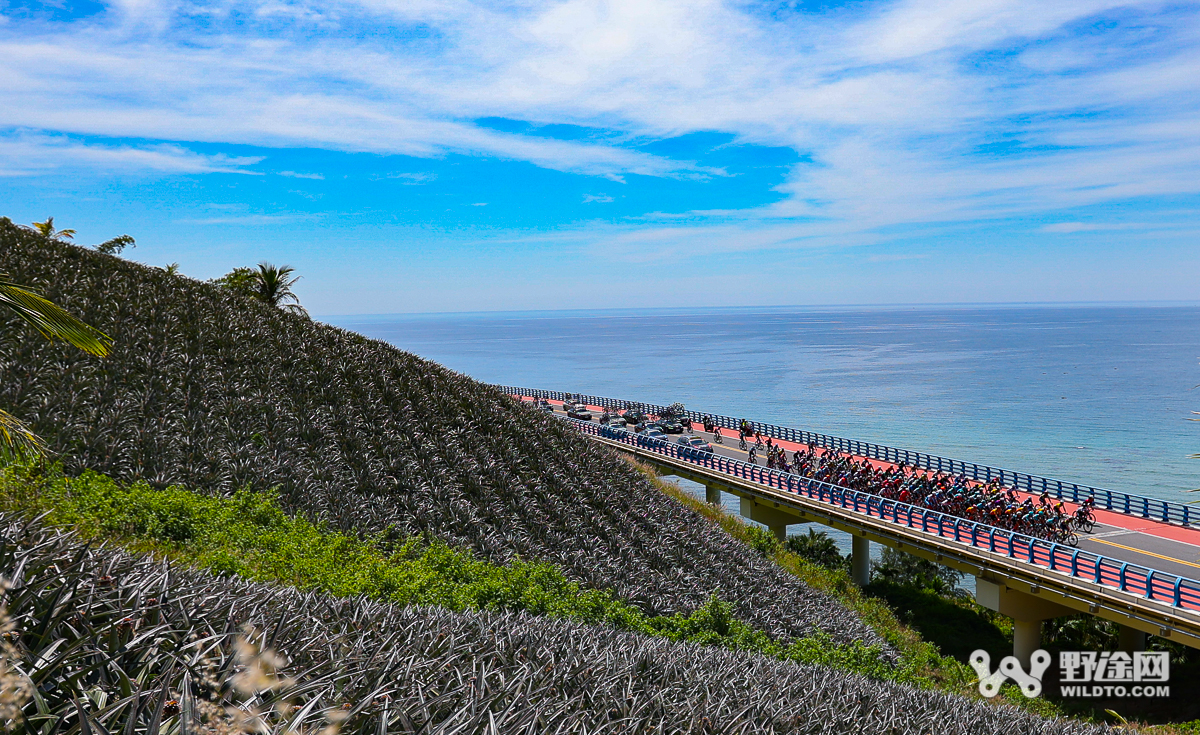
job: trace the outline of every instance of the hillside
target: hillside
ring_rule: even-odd
[[[762,657],[518,614],[452,613],[443,608],[399,607],[360,600],[341,600],[187,571],[106,549],[84,548],[70,536],[47,532],[0,513],[0,566],[15,575],[7,597],[16,632],[0,639],[0,679],[13,659],[37,681],[42,727],[69,735],[94,731],[131,734],[179,732],[184,717],[203,735],[231,732],[227,705],[262,713],[253,733],[323,732],[330,711],[338,717],[341,733],[599,733],[603,732],[778,733],[885,733],[889,735],[1032,735],[1103,734],[1109,729],[1061,720],[1045,720],[1019,710]],[[257,656],[248,642],[266,646],[279,655]],[[244,629],[252,638],[238,647],[237,638]],[[83,712],[92,724],[79,727]]]
[[[609,588],[653,615],[695,611],[713,592],[734,604],[738,618],[775,636],[800,636],[819,628],[840,641],[882,642],[877,635],[842,605],[802,584],[691,511],[664,496],[627,464],[555,422],[462,375],[387,345],[238,297],[216,287],[78,247],[46,240],[0,219],[0,269],[73,311],[116,339],[113,353],[102,361],[35,337],[13,318],[0,321],[0,404],[33,425],[72,471],[91,468],[125,480],[143,479],[158,487],[174,483],[227,495],[242,487],[277,488],[285,508],[360,535],[431,535],[501,563],[516,556],[558,564],[569,577],[597,590]]]

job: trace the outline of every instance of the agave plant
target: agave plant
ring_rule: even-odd
[[[0,514],[0,567],[13,575],[3,600],[9,614],[0,672],[11,672],[7,728],[17,735],[115,733],[126,735],[176,735],[246,731],[269,735],[337,730],[348,735],[387,733],[817,733],[1101,735],[1109,729],[1066,720],[1047,720],[1017,709],[761,657],[519,614],[449,612],[443,608],[398,607],[361,600],[342,600],[177,569],[163,563],[82,545],[69,536],[45,531]]]

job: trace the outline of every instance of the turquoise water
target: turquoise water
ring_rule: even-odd
[[[578,392],[666,404],[680,400],[692,409],[716,412],[913,449],[1149,496],[1185,501],[1200,498],[1200,461],[1186,458],[1200,449],[1200,424],[1187,421],[1200,406],[1200,306],[1100,306],[837,308],[782,308],[669,311],[544,312],[326,318],[330,322],[388,342],[487,382]]]

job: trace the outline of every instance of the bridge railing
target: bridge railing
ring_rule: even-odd
[[[1132,516],[1188,526],[1200,519],[1200,508],[1194,509],[1189,505],[1078,484],[924,453],[770,424],[752,422],[753,427],[764,435],[801,444],[822,447],[872,459],[955,475],[961,475],[980,482],[997,479],[1004,485],[1036,494],[1044,491],[1058,499],[1078,504],[1091,496],[1099,508]],[[661,416],[665,406],[586,395],[504,386],[495,386],[507,394],[558,400],[577,399],[589,405],[622,410],[630,409]],[[688,410],[685,415],[694,422],[700,423],[707,416],[718,426],[737,431],[740,421],[731,417],[715,414],[706,414]]]
[[[703,451],[625,430],[574,419],[563,418],[582,432],[634,446],[710,469],[920,531],[1041,567],[1079,579],[1114,588],[1186,610],[1200,610],[1200,582],[1068,546],[851,489]]]

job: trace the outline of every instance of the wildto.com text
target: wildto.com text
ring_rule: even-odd
[[[1061,696],[1087,698],[1134,697],[1169,697],[1169,653],[1160,651],[1126,652],[1064,651],[1059,654]],[[990,655],[985,651],[976,649],[968,660],[979,676],[979,692],[986,697],[992,697],[999,693],[1001,685],[1009,678],[1016,683],[1027,698],[1038,697],[1042,691],[1042,679],[1053,658],[1046,650],[1036,650],[1031,657],[1029,673],[1025,672],[1019,661],[1013,656],[1004,657],[995,673],[990,670]]]

